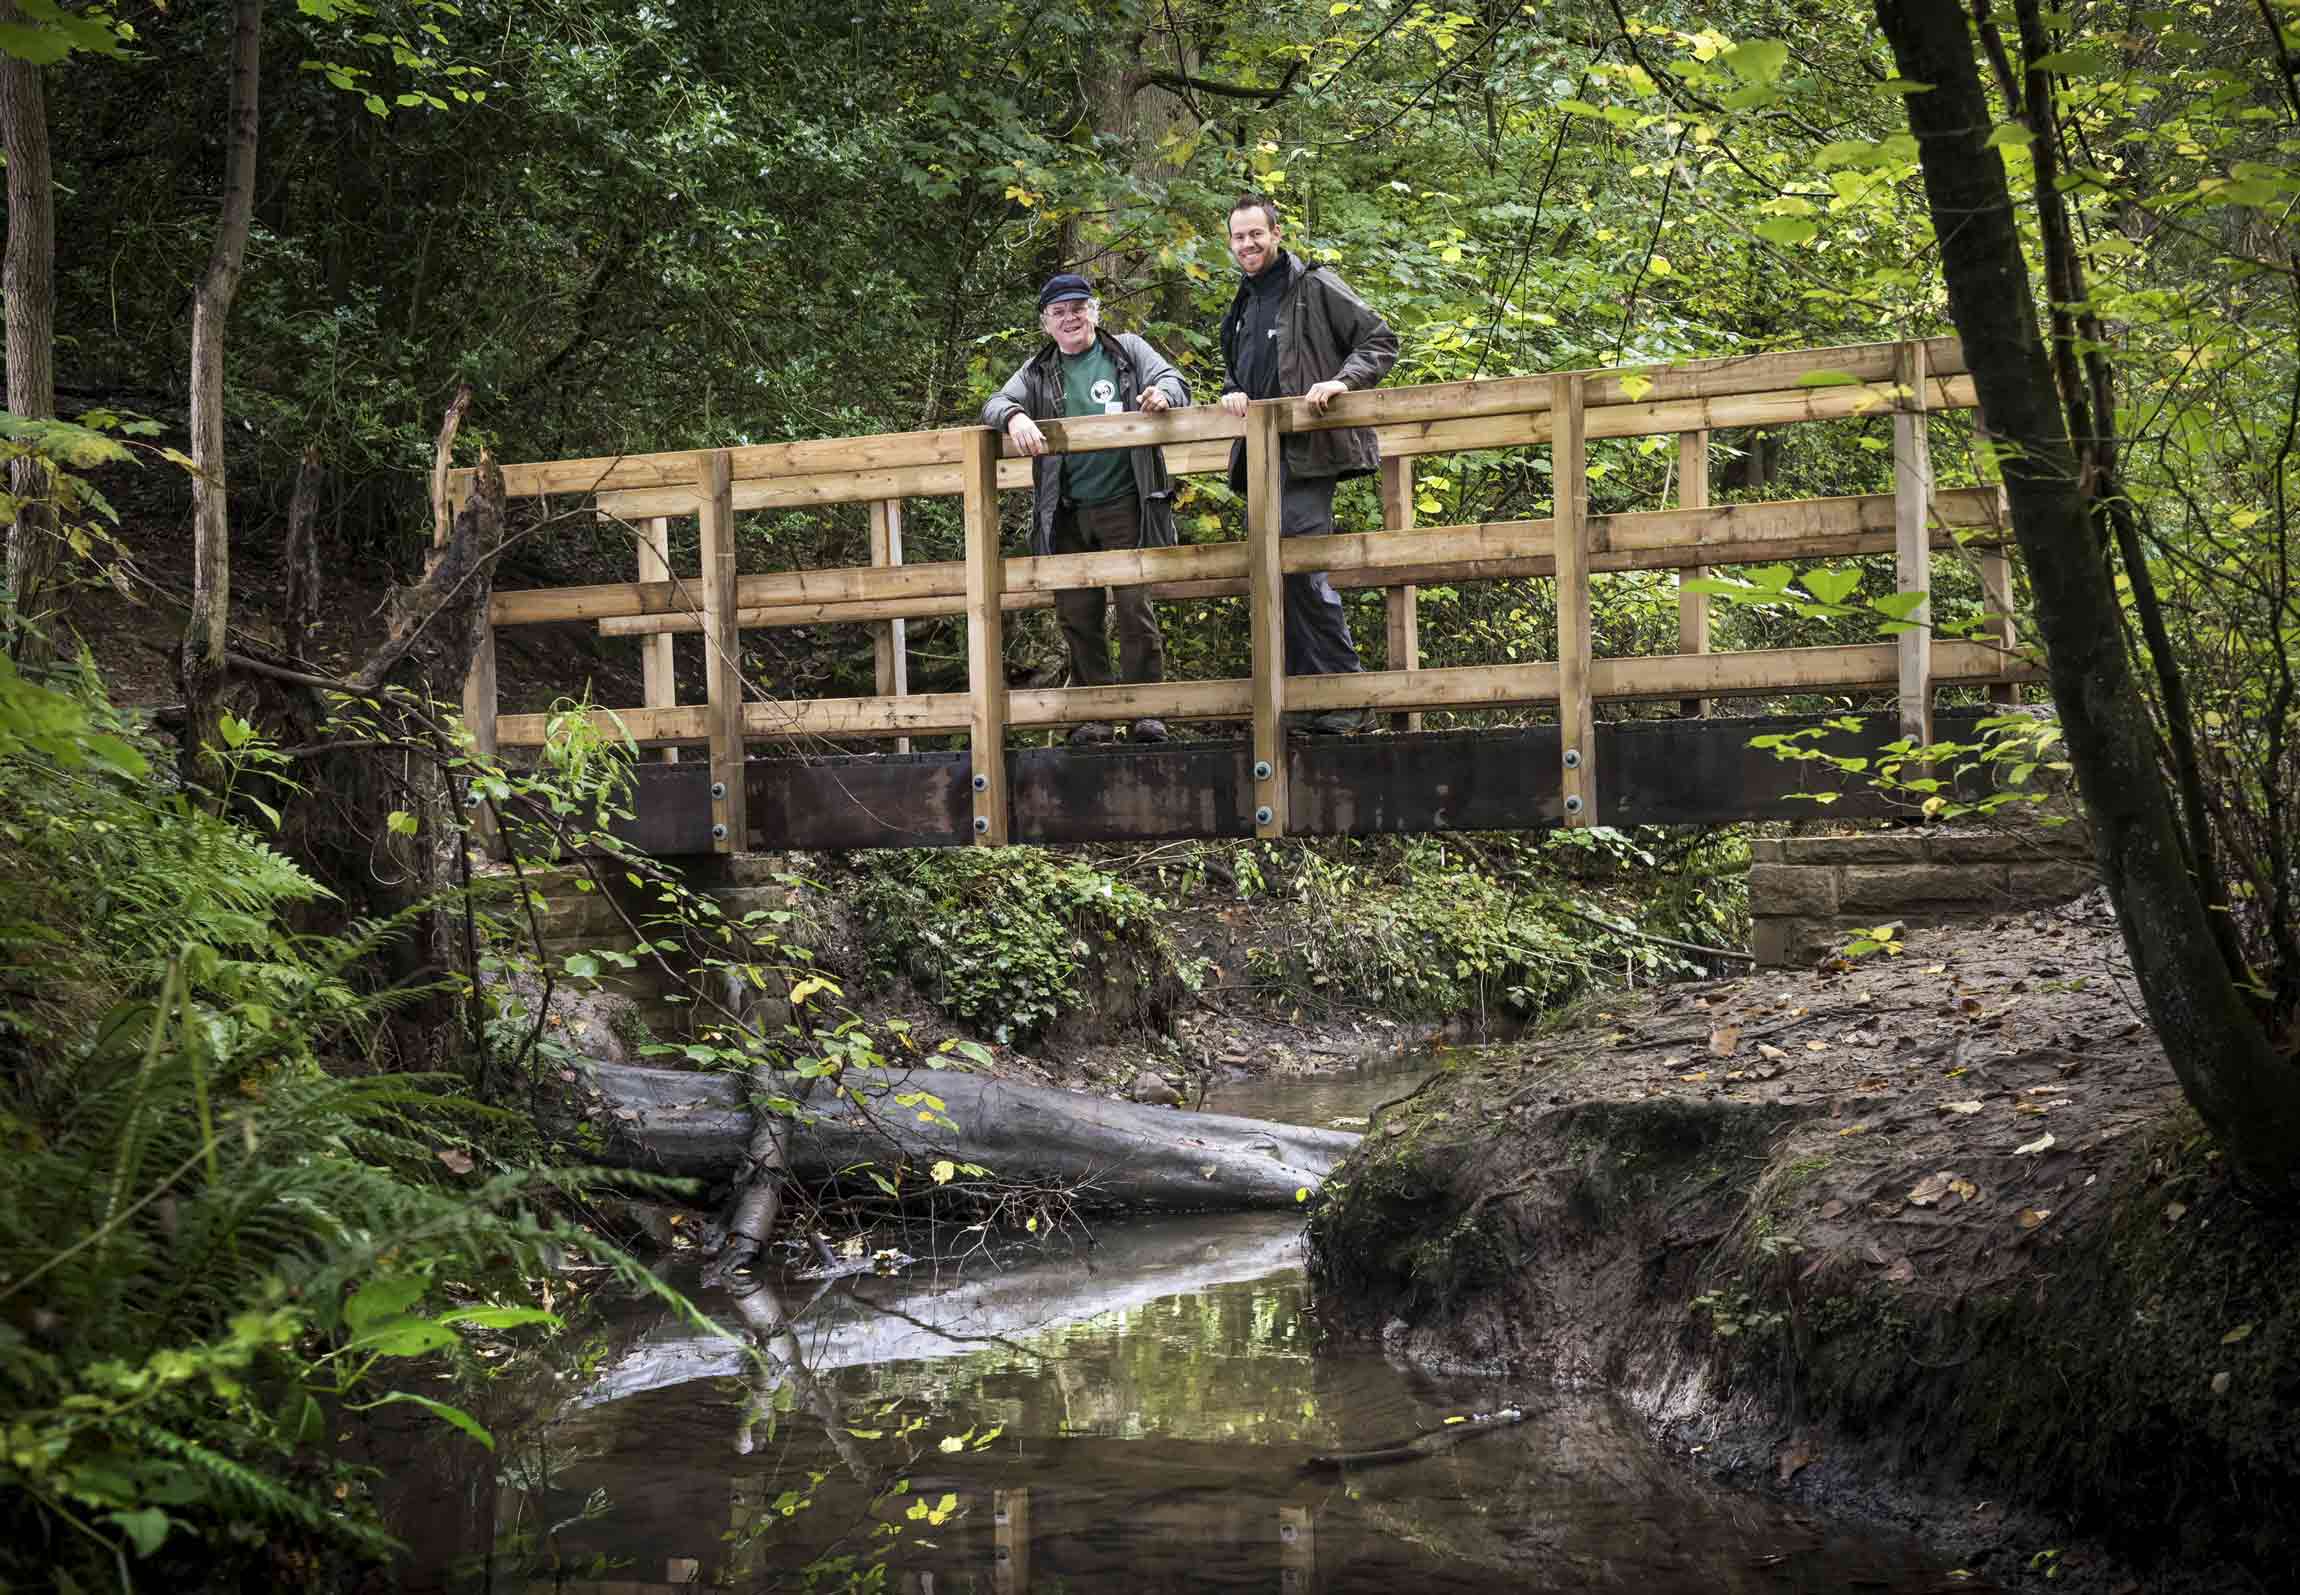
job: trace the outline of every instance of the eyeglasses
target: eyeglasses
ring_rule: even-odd
[[[1089,316],[1098,309],[1097,301],[1088,299],[1057,302],[1046,307],[1044,314],[1060,319],[1071,319]]]

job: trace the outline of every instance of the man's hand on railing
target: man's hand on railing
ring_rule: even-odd
[[[1351,391],[1346,384],[1337,380],[1325,380],[1312,385],[1303,396],[1314,411],[1323,414],[1332,398]]]
[[[1162,390],[1153,387],[1144,389],[1139,398],[1139,407],[1142,413],[1153,415],[1165,413],[1171,406]]]
[[[1010,421],[1007,428],[1007,436],[1024,455],[1034,457],[1042,455],[1047,451],[1047,441],[1042,431],[1028,415],[1018,413]]]

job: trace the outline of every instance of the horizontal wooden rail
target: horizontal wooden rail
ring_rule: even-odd
[[[1677,401],[1722,399],[1788,389],[1817,393],[1841,391],[1844,384],[1889,384],[1895,376],[1897,343],[1874,343],[1591,371],[1584,374],[1589,409],[1666,405]],[[928,431],[744,446],[726,450],[738,508],[763,507],[745,502],[744,486],[759,479],[829,475],[848,482],[869,475],[883,488],[893,472],[960,465],[965,427]],[[1287,405],[1280,426],[1287,432],[1546,412],[1552,378],[1539,376],[1375,389],[1344,395],[1321,414],[1299,401]],[[609,456],[503,466],[507,494],[512,497],[695,487],[694,454],[681,452]],[[1243,436],[1243,422],[1205,405],[1155,419],[1135,414],[1045,425],[1049,440],[1066,451],[1215,442],[1226,452],[1228,440]],[[1925,342],[1925,364],[1936,377],[1956,377],[1967,371],[1959,340],[1948,336]],[[864,496],[891,497],[957,491],[957,487],[874,491]],[[1001,487],[1027,483],[1027,460],[1013,481],[1002,467]],[[450,481],[468,480],[469,471],[458,471]]]
[[[1586,438],[1599,439],[1722,428],[1780,425],[1891,413],[1894,392],[1889,383],[1774,389],[1709,397],[1645,398],[1588,407]],[[809,507],[886,498],[952,496],[962,491],[957,465],[923,464],[894,468],[823,472],[739,479],[732,486],[737,511]],[[1447,419],[1410,419],[1371,423],[1385,456],[1398,458],[1549,443],[1550,423],[1546,407]],[[600,491],[595,499],[601,512],[632,520],[693,513],[696,494],[690,486]],[[1222,425],[1233,437],[1243,425],[1210,406],[1154,418],[1124,417],[1067,422],[1072,430],[1126,424],[1140,430],[1133,443],[1162,441],[1161,429]],[[1179,476],[1227,470],[1232,442],[1226,438],[1168,444],[1167,464]],[[1969,410],[1976,402],[1971,377],[1935,372],[1929,380],[1928,410]],[[1006,459],[998,465],[1000,489],[1019,490],[1030,486],[1032,466],[1027,459]],[[1373,390],[1334,400],[1331,412],[1358,401],[1389,400],[1423,393],[1422,389]]]
[[[1591,663],[1591,693],[1600,700],[1767,696],[1787,692],[1884,692],[1897,686],[1898,647],[1890,642],[1813,648],[1597,659]],[[1555,662],[1288,678],[1288,708],[1309,712],[1337,709],[1466,709],[1555,703],[1557,682]],[[969,696],[961,692],[888,697],[759,702],[745,705],[744,732],[750,738],[840,738],[961,733],[970,729]],[[1151,716],[1175,719],[1243,719],[1252,711],[1250,679],[1019,691],[1009,694],[1007,723],[1021,728]],[[710,718],[703,708],[592,710],[591,723],[609,738],[627,733],[641,744],[703,741]],[[2040,673],[1984,643],[1935,641],[1932,676],[1937,686],[2041,679]],[[553,714],[515,714],[498,718],[498,741],[504,747],[542,745]]]
[[[1878,495],[1633,512],[1591,518],[1592,569],[1601,572],[1839,557],[1894,549],[1895,495]],[[1368,586],[1553,575],[1553,521],[1538,519],[1287,539],[1280,556],[1287,573],[1329,569],[1337,586]],[[745,577],[738,580],[739,623],[751,627],[915,618],[963,612],[964,567],[954,561],[887,568],[855,567]],[[1246,544],[1224,543],[1007,559],[1004,609],[1044,608],[1058,591],[1082,587],[1148,585],[1156,597],[1203,597],[1245,592]],[[495,593],[490,616],[497,626],[595,618],[606,635],[649,635],[698,629],[693,613],[679,613],[672,583],[622,583]],[[1999,488],[1942,489],[1932,499],[1935,547],[1954,546],[1956,532],[1992,531],[2006,525]]]

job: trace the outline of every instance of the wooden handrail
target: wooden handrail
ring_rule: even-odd
[[[1717,400],[1787,390],[1822,395],[1852,385],[1888,384],[1895,380],[1898,343],[1874,343],[1582,371],[1590,410],[1657,408],[1679,401]],[[1536,414],[1549,409],[1549,375],[1381,388],[1343,395],[1323,415],[1299,400],[1282,403],[1280,427],[1286,432]],[[960,466],[967,426],[929,431],[741,446],[726,450],[739,508],[761,507],[745,502],[741,485],[758,479],[829,474],[849,476],[923,468]],[[513,464],[503,467],[508,497],[695,486],[694,453],[666,452]],[[1210,405],[1153,417],[1134,414],[1041,424],[1051,443],[1063,452],[1218,441],[1226,454],[1228,441],[1245,435],[1243,423]],[[1937,378],[1963,376],[1968,370],[1957,338],[1924,340],[1926,365]],[[1684,431],[1683,424],[1655,424],[1644,431]],[[1002,472],[1002,488],[1027,482],[1027,460],[1019,483]],[[1597,431],[1591,437],[1637,434]],[[1765,424],[1722,420],[1717,425]]]
[[[1897,508],[1895,495],[1879,494],[1592,516],[1592,570],[1608,572],[1849,555],[1892,550]],[[1509,560],[1511,576],[1550,576],[1554,522],[1540,518],[1285,540],[1280,556],[1286,572],[1329,570],[1337,586],[1379,586],[1448,579],[1442,565]],[[936,602],[964,598],[963,561],[891,567],[855,566],[739,577],[736,592],[745,627],[914,618],[962,612]],[[1056,592],[1077,587],[1151,585],[1190,582],[1232,582],[1228,591],[1245,592],[1246,544],[1227,542],[1083,554],[1009,557],[1006,561],[1006,608],[1038,608]],[[655,582],[518,590],[494,594],[490,617],[497,626],[596,619],[603,634],[627,636],[696,630],[692,583]],[[1996,530],[2004,526],[2000,489],[1989,487],[1937,490],[1932,505],[1935,546],[1952,546],[1954,533]],[[779,608],[797,612],[790,620],[771,618]],[[1881,550],[1865,537],[1887,533]]]
[[[1590,664],[1590,696],[1604,702],[1768,696],[1815,692],[1891,692],[1898,679],[1898,646],[1889,643],[1595,659]],[[1555,662],[1286,678],[1286,708],[1296,711],[1542,707],[1558,702]],[[1038,728],[1146,716],[1183,720],[1245,720],[1253,710],[1251,678],[1144,685],[1009,690],[1005,723],[1013,728]],[[751,739],[859,738],[966,733],[971,727],[968,693],[925,693],[906,696],[749,702],[744,711],[744,734]],[[710,726],[706,707],[684,706],[671,710],[594,710],[590,722],[607,736],[629,736],[642,745],[705,741]],[[1939,641],[1932,644],[1936,687],[2042,680],[2042,671],[2007,659],[1989,643]],[[497,735],[503,747],[542,746],[554,713],[501,715]]]

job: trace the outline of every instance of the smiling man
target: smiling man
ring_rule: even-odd
[[[1033,555],[1062,554],[1176,544],[1171,479],[1159,446],[1052,455],[1037,420],[1137,411],[1153,415],[1190,403],[1187,388],[1174,368],[1139,335],[1102,333],[1097,302],[1085,277],[1065,272],[1049,278],[1039,293],[1040,323],[1049,340],[985,403],[982,424],[1004,433],[1021,453],[1034,459]],[[1075,684],[1152,683],[1163,680],[1163,639],[1146,586],[1112,589],[1118,619],[1119,671],[1112,677],[1104,588],[1058,591],[1056,605]],[[1111,741],[1116,731],[1106,722],[1078,725],[1069,738],[1076,743]],[[1160,719],[1134,720],[1130,733],[1136,741],[1165,741],[1168,733]]]
[[[1399,342],[1390,327],[1329,268],[1287,251],[1275,206],[1267,196],[1250,192],[1233,203],[1228,216],[1228,241],[1244,278],[1220,328],[1228,378],[1221,403],[1229,414],[1243,417],[1250,401],[1299,395],[1320,413],[1337,394],[1377,385],[1396,362]],[[1333,497],[1338,480],[1378,471],[1380,450],[1371,428],[1288,434],[1283,440],[1281,533],[1286,537],[1332,533]],[[1288,675],[1342,673],[1362,670],[1339,595],[1323,571],[1285,576],[1285,668]],[[1344,709],[1297,720],[1297,730],[1344,735],[1363,728],[1370,718],[1362,711]],[[1245,492],[1244,442],[1240,439],[1231,452],[1230,485]]]

